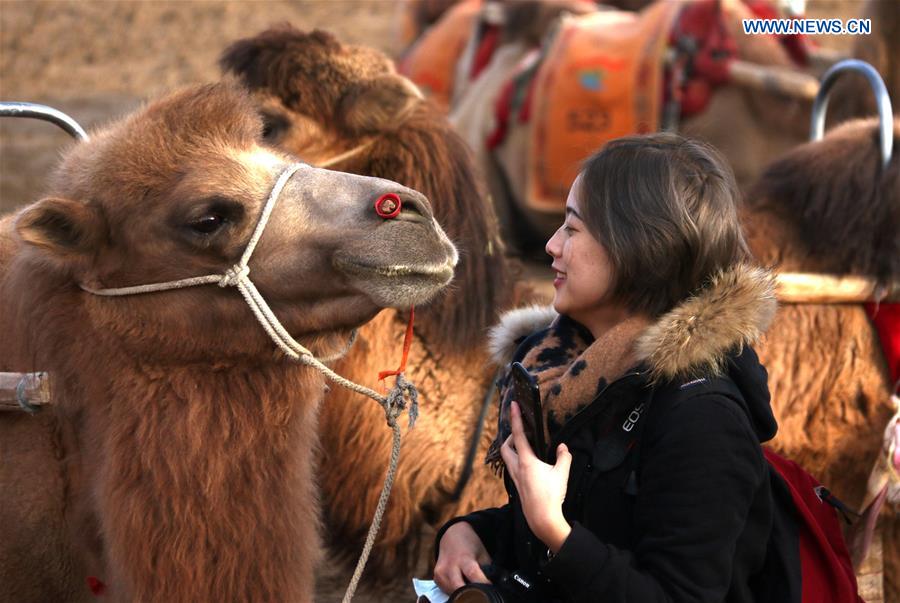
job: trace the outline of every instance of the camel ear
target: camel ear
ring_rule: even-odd
[[[398,121],[403,114],[423,98],[418,88],[408,78],[395,74],[387,74],[359,83],[343,96],[340,107],[339,115],[348,131],[355,133],[368,133],[393,129],[399,125]]]
[[[44,199],[21,211],[15,222],[15,228],[20,237],[27,243],[59,256],[84,256],[96,250],[105,239],[106,226],[105,219],[95,207],[67,199],[50,197]]]

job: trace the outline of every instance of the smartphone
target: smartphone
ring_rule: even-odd
[[[542,407],[539,388],[535,379],[519,361],[511,364],[512,399],[518,403],[521,413],[524,431],[527,439],[536,456],[543,461],[547,461],[547,445],[545,437]]]

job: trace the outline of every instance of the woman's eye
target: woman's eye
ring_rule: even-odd
[[[190,226],[194,231],[203,234],[210,234],[216,231],[225,223],[225,219],[221,215],[215,214],[209,214],[203,216],[196,221],[191,223]]]

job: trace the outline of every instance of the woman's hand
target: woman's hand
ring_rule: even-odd
[[[434,580],[445,593],[450,594],[468,582],[491,584],[481,569],[480,565],[490,563],[491,559],[480,539],[469,523],[462,521],[449,527],[441,538],[439,546],[439,553],[434,572]]]
[[[512,435],[506,440],[501,448],[501,454],[508,472],[516,487],[521,501],[526,520],[533,533],[555,553],[559,550],[571,531],[571,527],[563,516],[562,505],[566,492],[572,457],[566,446],[562,444],[558,447],[556,465],[550,465],[541,461],[534,453],[524,433],[521,414],[518,404],[514,402],[511,409],[511,419]]]

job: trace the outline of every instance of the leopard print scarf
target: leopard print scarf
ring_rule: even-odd
[[[634,341],[651,323],[647,319],[635,317],[619,323],[595,341],[586,327],[561,314],[549,327],[528,337],[529,349],[521,362],[536,379],[541,395],[547,441],[571,418],[590,403],[610,383],[616,380],[638,364]],[[497,470],[502,469],[500,448],[511,432],[509,417],[512,396],[508,367],[501,386],[501,404],[497,437],[489,448],[485,461]]]

